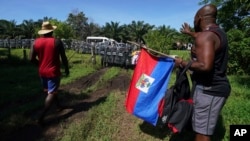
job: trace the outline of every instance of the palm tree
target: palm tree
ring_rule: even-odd
[[[4,20],[0,20],[0,27],[1,35],[8,38],[16,38],[14,37],[18,34],[16,34],[18,31],[18,27],[16,26],[16,22],[14,20],[10,21]]]
[[[29,38],[34,38],[35,36],[35,30],[36,26],[34,21],[32,20],[24,20],[22,24],[20,26],[22,33],[22,35],[26,38],[31,39]]]
[[[170,50],[174,41],[175,41],[176,37],[178,34],[178,32],[174,29],[170,28],[170,26],[167,26],[167,27],[165,25],[157,27],[153,30],[151,30],[145,37],[146,42],[147,40],[147,45],[151,48],[152,48],[161,52],[168,53],[169,53],[168,50]]]
[[[87,24],[88,19],[83,12],[79,12],[78,10],[74,10],[73,12],[69,14],[67,20],[67,24],[69,24],[72,28],[73,29],[75,34],[75,38],[81,39],[85,38],[83,37],[84,35],[85,30],[84,32],[84,30]]]
[[[123,30],[122,26],[119,26],[119,22],[115,22],[111,21],[110,23],[106,23],[106,24],[102,29],[102,31],[104,35],[117,41],[121,41],[122,40]]]
[[[84,29],[85,33],[83,38],[86,39],[87,36],[95,36],[100,34],[100,29],[99,25],[96,24],[92,22],[86,24]]]
[[[132,21],[132,22],[129,26],[128,24],[128,28],[132,35],[134,40],[140,43],[144,43],[145,45],[145,41],[143,37],[145,35],[151,30],[154,28],[154,25],[144,24],[144,21]]]
[[[5,20],[0,20],[0,36],[1,38],[5,38],[6,35],[7,37],[7,30],[6,32],[7,24],[9,24],[9,21]]]

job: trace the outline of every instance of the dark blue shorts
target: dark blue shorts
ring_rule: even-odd
[[[44,91],[48,93],[49,94],[57,93],[57,91],[59,87],[60,83],[60,79],[59,77],[53,78],[49,78],[41,77],[41,81]]]

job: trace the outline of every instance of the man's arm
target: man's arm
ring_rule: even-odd
[[[33,44],[30,49],[30,53],[29,58],[30,62],[34,63],[34,64],[38,65],[39,63],[38,59],[36,57],[37,55],[35,51],[34,50],[34,44]]]
[[[195,66],[192,67],[198,71],[202,71],[204,72],[212,70],[213,66],[214,59],[215,55],[215,41],[213,40],[213,36],[214,36],[212,32],[203,32],[196,37],[195,43],[195,47],[197,62]]]
[[[62,62],[64,66],[66,75],[69,75],[69,69],[67,55],[66,57],[65,50],[63,44],[63,43],[60,39],[56,39],[56,44],[58,45],[61,58]]]
[[[201,32],[196,36],[195,41],[195,53],[197,61],[193,61],[193,62],[190,68],[192,70],[202,72],[208,72],[212,70],[213,69],[213,65],[215,54],[215,45],[214,34],[211,32]],[[188,62],[184,61],[180,58],[176,58],[175,61],[177,65],[186,66]]]

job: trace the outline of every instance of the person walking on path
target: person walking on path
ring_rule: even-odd
[[[38,121],[41,125],[44,121],[44,118],[46,114],[54,102],[55,103],[59,106],[58,95],[58,89],[60,85],[61,73],[60,68],[61,62],[61,60],[64,66],[66,76],[70,75],[69,74],[68,60],[66,56],[63,44],[61,40],[54,37],[53,36],[53,31],[58,27],[50,25],[50,22],[46,21],[42,23],[42,28],[38,32],[38,34],[42,36],[34,40],[34,42],[31,48],[30,55],[30,61],[35,64],[38,65],[39,70],[39,74],[43,88],[43,90],[46,94],[44,109],[43,109]]]

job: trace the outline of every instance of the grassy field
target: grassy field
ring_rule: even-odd
[[[88,110],[88,114],[77,122],[66,126],[68,127],[64,129],[62,135],[55,140],[72,141],[86,140],[96,141],[127,140],[150,141],[165,140],[163,141],[174,140],[179,141],[183,140],[183,136],[187,140],[192,137],[192,133],[187,133],[177,136],[173,136],[164,130],[145,125],[143,121],[131,115],[127,114],[124,108],[125,95],[121,92],[116,90],[117,91],[110,91],[106,101]],[[35,94],[40,93],[41,89],[36,67],[28,62],[22,49],[11,49],[11,58],[8,59],[8,53],[7,49],[0,49],[0,115],[0,133],[8,133],[23,126],[31,120],[25,117],[25,114],[31,112],[39,107],[43,105],[43,99],[35,101],[30,100]],[[250,85],[249,76],[240,76],[229,76],[230,84],[231,82],[232,91],[223,110],[214,136],[212,141],[229,141],[229,129],[230,125],[239,124],[250,124],[250,90],[249,92]],[[101,68],[100,63],[100,58],[97,56],[97,65],[90,64],[90,56],[76,53],[74,51],[68,50],[66,53],[68,57],[70,66],[70,77],[62,77],[62,84],[68,84],[76,80],[80,77],[88,75],[96,71]],[[118,74],[122,70],[119,68],[113,67],[102,76],[104,83]],[[170,54],[174,54],[187,59],[190,54],[186,51],[171,51]],[[96,86],[101,84],[97,84],[88,89],[92,91],[98,88]],[[170,79],[170,85],[174,83],[174,79]],[[26,48],[26,56],[30,50]],[[131,69],[130,74],[134,73]],[[11,105],[8,109],[5,107]],[[124,134],[125,131],[128,134]]]

